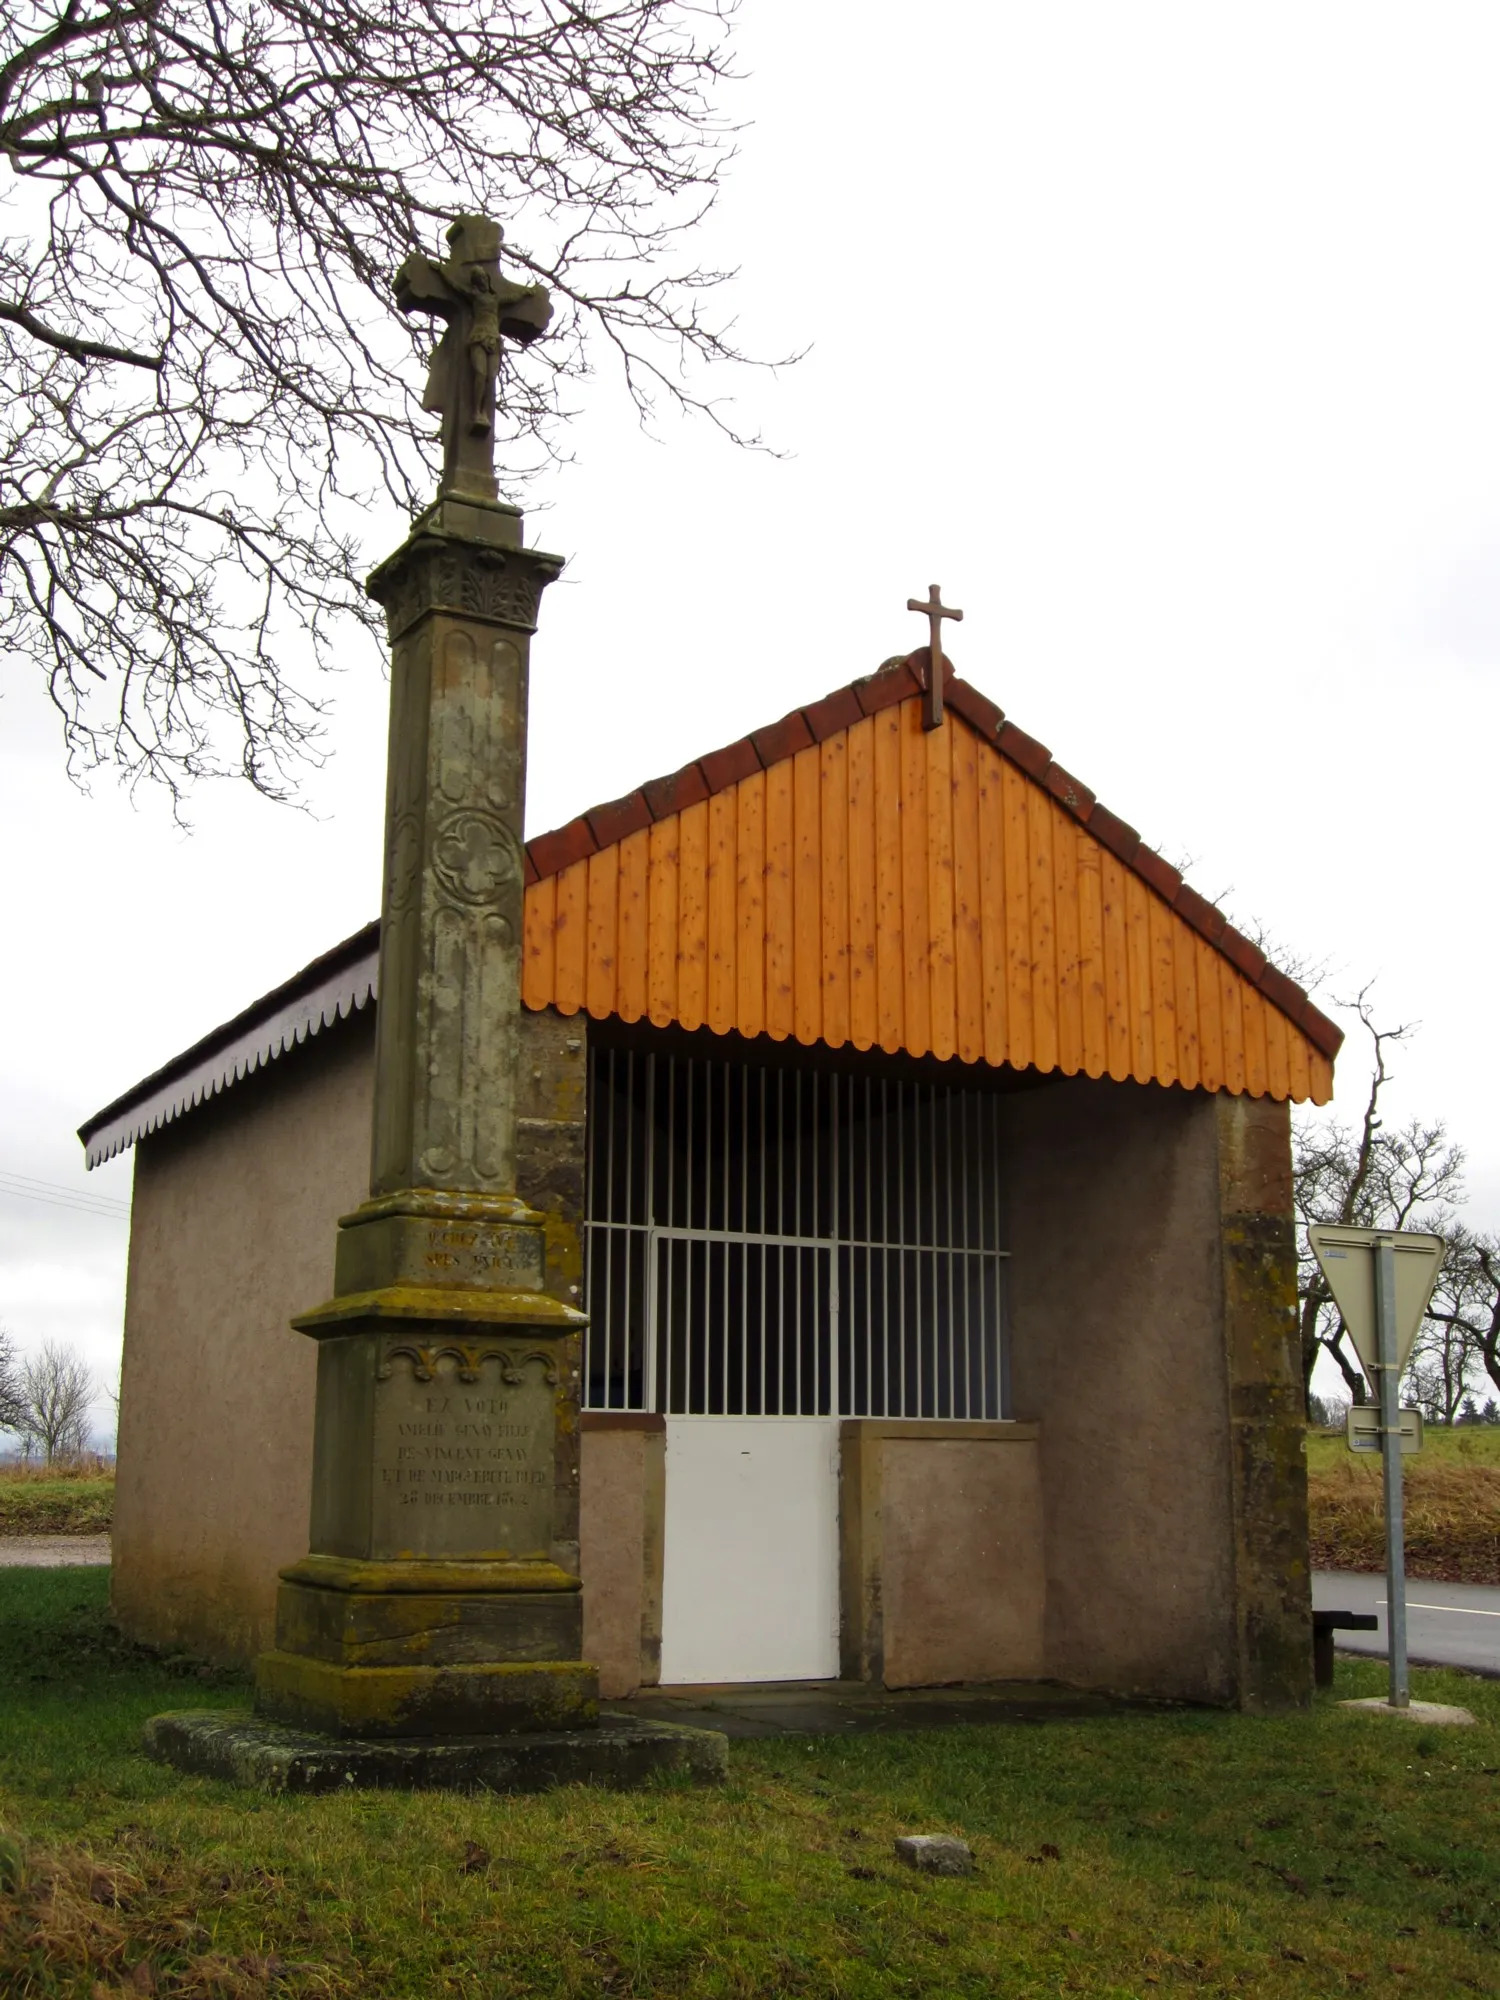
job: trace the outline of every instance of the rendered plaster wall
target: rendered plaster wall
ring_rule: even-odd
[[[842,1426],[840,1515],[843,1673],[896,1688],[971,1681],[1038,1678],[1043,1672],[1044,1577],[1040,1447],[1035,1426],[847,1420]]]
[[[277,1571],[307,1551],[316,1351],[287,1321],[330,1295],[337,1218],[358,1206],[368,1187],[374,1038],[371,1008],[315,1037],[140,1143],[137,1151],[127,1292],[112,1583],[114,1611],[127,1634],[223,1663],[247,1664],[272,1640]],[[583,1028],[550,1012],[523,1015],[518,1171],[521,1189],[547,1216],[548,1288],[575,1302],[580,1288],[586,1056]],[[577,1560],[577,1432],[572,1428],[561,1444],[560,1554]]]
[[[289,1316],[325,1299],[331,1288],[336,1220],[365,1197],[369,1171],[373,1009],[322,1033],[139,1143],[135,1174],[125,1321],[112,1582],[114,1613],[129,1636],[219,1662],[247,1664],[272,1637],[277,1569],[307,1553],[316,1351],[313,1341],[290,1331]]]
[[[621,1699],[658,1680],[660,1660],[665,1458],[665,1430],[662,1418],[589,1413],[583,1418],[581,1540],[584,1657],[599,1668],[601,1696]]]
[[[1011,1097],[1006,1108],[1013,1414],[1042,1424],[1042,1498],[1046,1560],[1045,1672],[1067,1682],[1252,1707],[1278,1707],[1306,1700],[1311,1665],[1306,1576],[1305,1465],[1287,1427],[1288,1377],[1295,1341],[1290,1254],[1289,1128],[1286,1108],[1154,1086],[1073,1079]]]

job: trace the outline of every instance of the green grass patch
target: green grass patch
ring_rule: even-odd
[[[1406,1565],[1409,1576],[1420,1579],[1500,1585],[1500,1426],[1465,1426],[1458,1429],[1427,1427],[1422,1452],[1407,1456],[1404,1467]],[[1310,1542],[1314,1567],[1378,1573],[1384,1566],[1385,1543],[1381,1460],[1377,1454],[1350,1454],[1342,1434],[1311,1432],[1308,1438]]]
[[[1473,1707],[1481,1727],[1444,1733],[1348,1715],[1323,1697],[1313,1714],[1269,1722],[1200,1711],[863,1737],[770,1739],[732,1745],[732,1783],[720,1793],[665,1787],[623,1796],[575,1788],[534,1799],[426,1794],[280,1800],[164,1771],[138,1754],[139,1726],[160,1708],[244,1703],[244,1683],[167,1668],[109,1636],[103,1571],[0,1572],[0,1816],[25,1845],[25,1877],[0,1899],[0,1991],[8,1995],[347,1995],[379,2000],[553,1996],[838,1996],[1147,1995],[1162,1991],[1275,1995],[1500,1993],[1500,1687],[1457,1674],[1418,1674],[1420,1693]],[[895,1864],[890,1843],[902,1831],[952,1831],[974,1844],[980,1872],[959,1882],[919,1878]],[[1339,1694],[1379,1692],[1380,1667],[1341,1663]]]
[[[1407,1470],[1419,1464],[1500,1470],[1500,1425],[1480,1425],[1452,1427],[1425,1425],[1423,1451],[1407,1457]],[[1310,1430],[1308,1434],[1308,1463],[1310,1472],[1333,1471],[1350,1462],[1370,1467],[1379,1481],[1379,1458],[1373,1454],[1350,1454],[1343,1431]]]
[[[111,1530],[115,1483],[112,1469],[70,1468],[54,1473],[31,1467],[0,1468],[0,1536],[46,1534],[98,1534]]]

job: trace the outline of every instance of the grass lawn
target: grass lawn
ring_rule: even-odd
[[[136,1750],[140,1723],[160,1708],[243,1703],[243,1683],[166,1669],[110,1639],[103,1570],[0,1571],[0,1817],[27,1850],[23,1885],[0,1896],[0,1993],[6,1995],[359,1995],[374,2000],[528,1996],[975,1996],[999,1994],[1500,1994],[1500,1686],[1453,1674],[1417,1674],[1419,1692],[1474,1708],[1482,1727],[1445,1733],[1347,1715],[1323,1697],[1312,1716],[1270,1722],[1196,1711],[833,1740],[788,1738],[733,1744],[731,1785],[718,1793],[669,1788],[618,1796],[576,1789],[536,1798],[367,1794],[306,1801],[275,1799],[156,1768]],[[979,1874],[958,1882],[917,1877],[894,1863],[890,1842],[901,1831],[955,1831],[975,1845]],[[1339,1694],[1380,1692],[1381,1668],[1341,1664]]]
[[[1406,1457],[1404,1468],[1407,1572],[1415,1578],[1500,1585],[1500,1426],[1466,1426],[1455,1429],[1427,1427],[1422,1452]],[[1312,1432],[1307,1436],[1311,1551],[1314,1567],[1376,1572],[1385,1566],[1381,1460],[1377,1454],[1350,1454],[1341,1434]]]
[[[0,1535],[30,1535],[47,1533],[94,1534],[109,1532],[112,1522],[115,1482],[112,1468],[80,1468],[57,1473],[33,1466],[0,1466]]]

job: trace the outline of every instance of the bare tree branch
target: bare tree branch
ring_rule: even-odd
[[[662,404],[701,414],[736,441],[753,445],[706,383],[719,364],[745,359],[706,301],[727,275],[683,251],[713,199],[733,138],[717,111],[732,0],[432,0],[392,9],[374,0],[18,0],[0,16],[0,142],[12,170],[0,203],[0,644],[45,676],[75,771],[112,763],[130,780],[158,778],[180,795],[202,776],[231,773],[284,797],[320,741],[317,681],[288,671],[288,635],[306,634],[315,671],[339,666],[372,611],[363,596],[361,530],[377,498],[412,510],[431,488],[436,428],[419,406],[424,335],[390,311],[389,275],[411,250],[433,250],[453,212],[483,211],[505,224],[509,262],[550,289],[560,309],[545,340],[506,353],[499,446],[512,492],[555,456],[572,385],[603,363],[644,417]]]

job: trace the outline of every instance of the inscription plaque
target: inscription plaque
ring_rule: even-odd
[[[373,1470],[373,1543],[381,1557],[548,1559],[552,1535],[554,1466],[555,1394],[548,1357],[401,1349],[389,1356],[376,1385]]]

